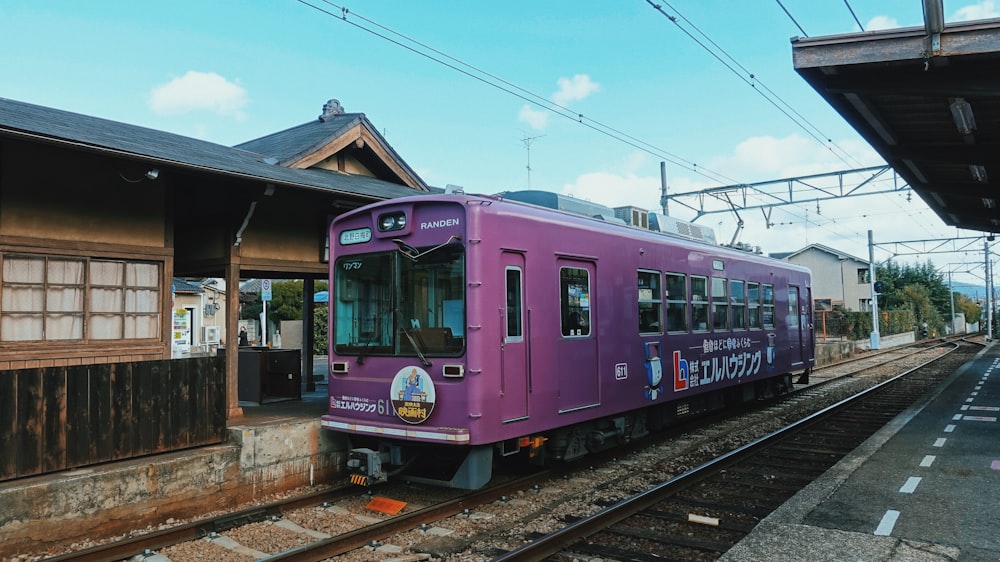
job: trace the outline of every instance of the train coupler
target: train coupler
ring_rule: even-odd
[[[366,448],[351,449],[348,454],[347,467],[350,474],[349,477],[352,484],[368,487],[377,484],[386,482],[388,478],[388,474],[382,469],[382,453]]]

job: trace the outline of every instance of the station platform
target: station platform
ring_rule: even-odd
[[[228,420],[226,440],[220,444],[114,462],[0,483],[0,560],[33,559],[97,535],[108,536],[204,515],[213,511],[267,501],[277,494],[306,486],[328,486],[338,481],[346,453],[346,440],[320,428],[320,417],[329,410],[324,361],[317,364],[313,374],[323,376],[312,391],[303,390],[301,399],[257,403],[240,401],[243,416]]]
[[[950,376],[921,402],[908,409],[818,479],[761,522],[754,531],[719,559],[725,561],[907,561],[1000,561],[1000,406],[1000,347],[994,342]]]

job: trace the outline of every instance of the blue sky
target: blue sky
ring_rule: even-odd
[[[685,24],[679,27],[645,0],[584,1],[351,1],[297,0],[143,2],[66,0],[54,2],[6,0],[0,5],[0,96],[232,145],[316,119],[325,101],[336,97],[349,112],[364,112],[397,151],[430,185],[454,184],[482,194],[524,188],[546,189],[613,206],[632,204],[653,210],[659,209],[660,161],[666,158],[671,193],[881,164],[865,142],[793,71],[790,37],[851,33],[859,30],[845,0],[678,0],[658,4]],[[768,229],[760,212],[748,213],[739,240],[773,252],[793,250],[819,242],[867,259],[867,229],[874,229],[877,242],[977,235],[947,227],[915,196],[898,193],[774,210]],[[923,25],[921,0],[848,0],[865,30]],[[836,146],[834,152],[749,87],[744,71],[734,73],[683,31],[717,45],[735,68],[742,67],[810,123]],[[1000,17],[1000,9],[993,0],[944,1],[946,21]],[[698,219],[727,243],[737,229],[734,215],[722,212]],[[936,264],[983,261],[972,254],[931,256]],[[570,118],[527,102],[557,103]],[[694,214],[674,205],[671,214],[688,221]],[[616,138],[595,130],[594,123],[614,129]],[[656,150],[642,150],[620,138],[630,138]],[[426,52],[463,72],[412,51]]]

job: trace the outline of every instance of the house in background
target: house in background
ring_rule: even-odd
[[[214,354],[221,345],[225,345],[225,331],[226,300],[224,280],[218,279],[188,279],[174,278],[172,284],[173,303],[172,310],[173,315],[171,340],[172,356],[179,357],[188,354]]]
[[[796,251],[784,253],[770,253],[771,257],[783,260],[809,268],[812,272],[813,292],[814,301],[829,299],[832,305],[839,305],[848,310],[866,312],[871,310],[871,298],[869,262],[821,244],[812,244]]]

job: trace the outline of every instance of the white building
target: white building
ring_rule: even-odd
[[[871,310],[871,295],[869,271],[869,262],[820,244],[812,244],[794,252],[769,254],[770,256],[810,268],[812,275],[814,300],[829,299],[833,305],[840,305],[849,310],[866,312]]]

